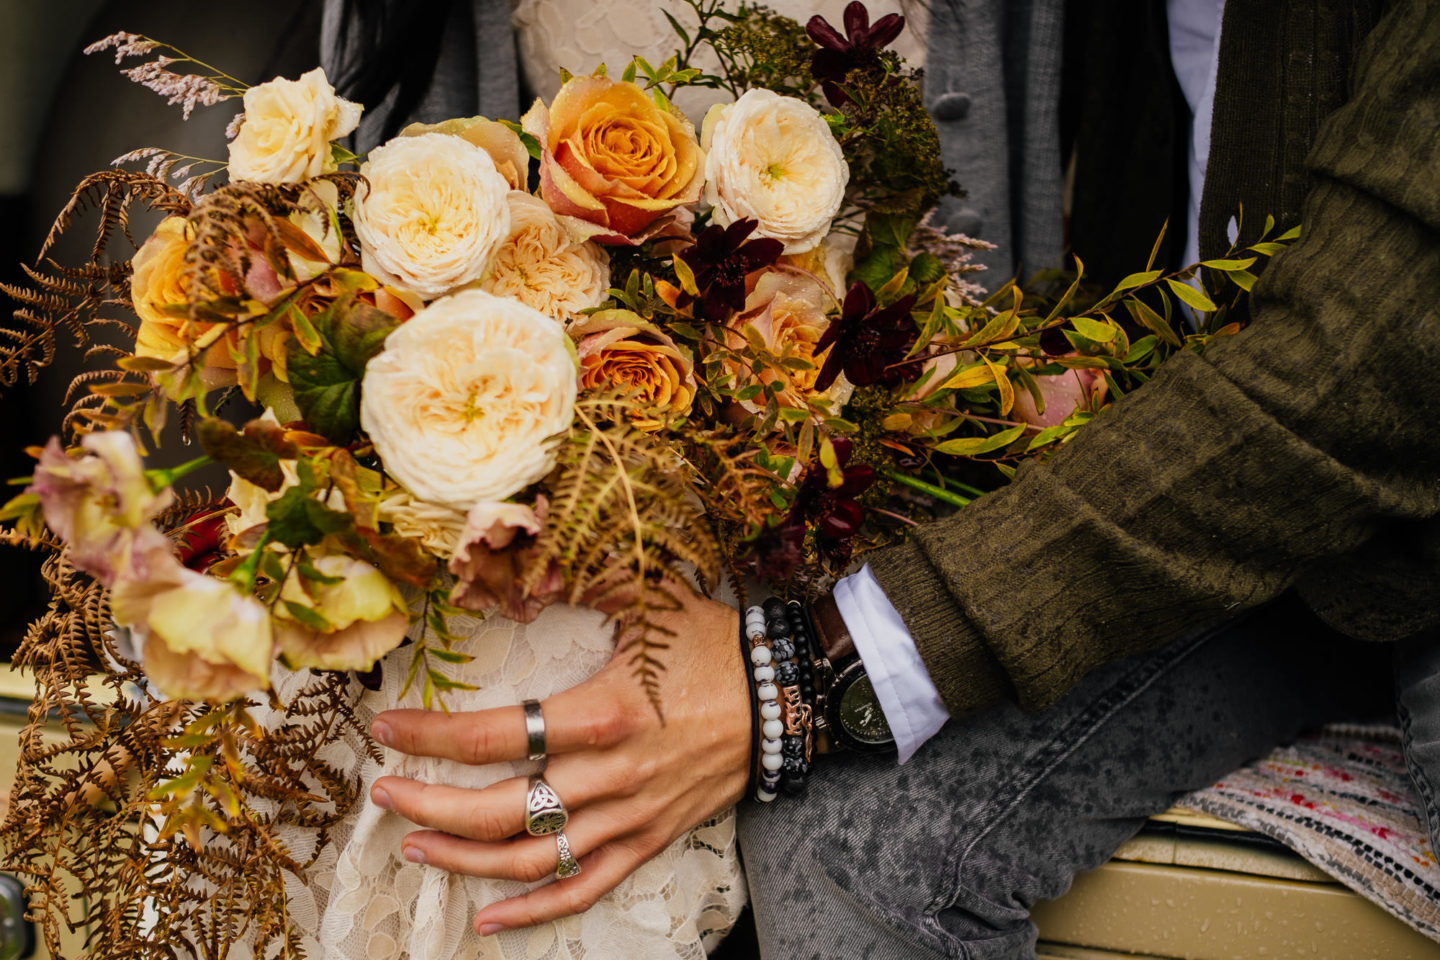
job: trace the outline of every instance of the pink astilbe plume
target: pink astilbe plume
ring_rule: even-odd
[[[197,74],[177,74],[168,69],[168,65],[174,61],[167,57],[160,57],[154,61],[121,71],[125,76],[158,94],[167,98],[167,105],[181,105],[184,119],[188,119],[196,105],[211,106],[231,96],[213,79]]]
[[[171,46],[138,34],[121,31],[88,45],[83,52],[90,54],[113,49],[117,65],[129,57],[142,57],[159,50],[167,51],[151,61],[121,70],[128,78],[167,98],[167,104],[182,106],[184,119],[188,119],[196,106],[209,106],[243,94],[246,84]],[[180,73],[171,68],[177,64],[191,64],[201,69],[202,73]]]
[[[159,42],[140,35],[123,31],[119,31],[85,47],[83,52],[88,55],[110,49],[115,49],[115,63],[119,65],[125,57],[143,56],[155,50],[160,46]]]

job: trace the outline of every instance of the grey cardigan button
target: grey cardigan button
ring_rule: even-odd
[[[958,210],[951,214],[946,222],[947,232],[951,234],[963,234],[970,237],[979,237],[982,232],[984,222],[979,212],[972,208],[966,207]]]
[[[943,121],[954,121],[962,119],[968,114],[971,102],[970,96],[965,93],[955,92],[943,93],[935,99],[931,106],[931,113],[936,120]]]

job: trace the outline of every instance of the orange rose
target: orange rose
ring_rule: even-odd
[[[539,141],[543,149],[540,167],[542,196],[555,212],[593,224],[590,234],[605,242],[624,243],[647,228],[661,216],[699,199],[703,180],[703,156],[692,125],[678,112],[660,107],[635,84],[593,77],[574,77],[564,84],[549,108],[538,100],[523,119],[524,129]]]
[[[580,366],[580,388],[587,391],[616,390],[633,394],[656,415],[635,421],[635,426],[646,431],[658,430],[667,419],[682,416],[689,411],[696,389],[691,357],[664,333],[632,312],[623,310],[605,310],[579,320],[570,328],[571,335],[577,338],[577,353]]]

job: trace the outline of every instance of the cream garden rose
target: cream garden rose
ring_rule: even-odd
[[[417,541],[426,551],[437,557],[448,560],[459,542],[466,525],[466,515],[458,510],[417,499],[408,491],[397,487],[393,493],[379,502],[378,509],[380,521],[391,524],[395,534]]]
[[[610,278],[607,254],[595,243],[574,241],[543,200],[522,191],[512,191],[509,196],[511,228],[508,240],[498,251],[481,288],[498,296],[512,297],[562,322],[568,322],[582,310],[599,305],[605,298]]]
[[[805,102],[762,89],[750,89],[732,104],[715,105],[707,114],[702,128],[702,147],[705,152],[705,200],[714,207],[714,220],[724,226],[747,217],[759,221],[754,236],[775,238],[785,243],[785,254],[803,253],[819,245],[840,209],[849,179],[849,169],[840,146],[823,117]]]
[[[244,121],[236,137],[229,144],[229,174],[232,180],[248,180],[269,183],[297,183],[337,169],[331,153],[331,142],[355,130],[363,109],[361,105],[339,98],[322,69],[317,67],[295,80],[280,78],[248,88],[243,97]]]
[[[411,290],[428,301],[482,278],[495,251],[510,233],[509,186],[488,152],[459,137],[434,132],[415,136],[399,137],[372,151],[361,169],[369,184],[356,191],[353,217],[365,271],[386,283]]]
[[[465,512],[479,501],[503,500],[544,476],[555,462],[548,438],[570,426],[577,389],[576,369],[568,338],[559,324],[530,306],[478,290],[467,290],[432,303],[388,336],[384,350],[369,362],[362,384],[361,423],[370,436],[387,472],[419,499]]]
[[[432,133],[446,134],[459,137],[486,151],[511,188],[517,190],[524,189],[527,182],[530,158],[528,151],[518,135],[503,124],[483,117],[471,117],[448,120],[435,124],[413,123],[401,130],[399,136],[408,137]]]
[[[171,216],[165,218],[132,258],[131,298],[140,322],[136,337],[135,355],[180,363],[193,350],[198,359],[204,381],[208,386],[216,387],[234,383],[235,362],[230,351],[238,342],[234,327],[193,321],[172,314],[168,310],[188,303],[183,280],[186,251],[193,236],[185,217]]]

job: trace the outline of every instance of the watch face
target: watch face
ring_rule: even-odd
[[[884,746],[893,742],[893,737],[868,675],[862,674],[840,692],[837,715],[839,725],[846,735],[862,744],[876,746]]]

